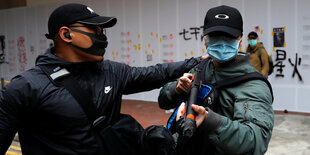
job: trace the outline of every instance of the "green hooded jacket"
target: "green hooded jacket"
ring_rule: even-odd
[[[268,54],[264,47],[262,43],[257,43],[257,45],[253,48],[252,49],[250,45],[248,45],[247,50],[248,53],[250,53],[250,63],[262,74],[267,77],[268,77],[269,67],[270,69],[268,58]],[[260,57],[259,54],[259,50],[260,52]]]
[[[193,138],[193,140],[186,150],[187,154],[240,154],[263,155],[267,150],[272,133],[274,122],[274,114],[272,104],[272,95],[268,86],[263,80],[251,80],[236,86],[221,89],[216,107],[218,108],[212,110],[208,108],[208,115],[202,124],[198,128]],[[238,58],[217,68],[216,69],[211,61],[206,65],[206,70],[205,75],[206,81],[213,83],[232,77],[238,76],[243,74],[257,71],[249,62],[249,55],[239,53]],[[178,94],[175,89],[177,81],[166,84],[161,90],[158,98],[159,106],[164,109],[170,109],[178,106],[184,95]]]

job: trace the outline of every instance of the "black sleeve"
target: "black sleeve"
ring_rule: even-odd
[[[26,99],[22,97],[26,95],[24,94],[30,91],[25,89],[27,86],[21,78],[18,78],[5,87],[0,93],[0,146],[0,155],[5,154],[5,153],[10,145],[18,129],[19,115],[21,105]]]
[[[190,58],[192,59],[186,59],[185,61],[181,61],[172,63],[166,63],[158,64],[153,66],[145,67],[131,67],[127,66],[122,68],[119,73],[119,74],[123,76],[120,77],[123,82],[123,94],[129,94],[134,93],[151,90],[157,88],[159,88],[165,84],[169,82],[174,80],[179,77],[184,73],[188,71],[199,63],[199,59],[195,58]]]

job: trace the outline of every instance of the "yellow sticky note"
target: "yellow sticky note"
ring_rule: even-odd
[[[132,41],[132,40],[129,41],[131,45]]]
[[[263,34],[263,30],[262,31],[261,29],[260,34]]]
[[[158,38],[158,32],[156,35],[156,38]]]
[[[272,36],[274,36],[274,32],[272,32]]]
[[[138,36],[139,39],[141,37],[139,33]]]
[[[284,47],[286,47],[286,42],[284,42]]]
[[[115,57],[116,56],[113,56],[113,60],[116,60]]]
[[[160,38],[160,42],[162,42],[162,38]]]
[[[118,52],[116,50],[116,56],[118,56]]]
[[[152,45],[148,44],[148,48],[150,48],[150,46]]]
[[[150,36],[153,36],[153,32],[149,33],[152,35]]]
[[[245,49],[247,52],[248,48],[248,47],[246,47]]]
[[[146,49],[145,52],[146,55],[148,53]]]
[[[186,58],[188,56],[186,52],[185,54]]]
[[[154,50],[152,50],[152,54],[154,54]]]
[[[206,50],[202,49],[202,53],[206,52],[204,51]]]
[[[286,28],[284,25],[283,30],[285,33]]]
[[[275,47],[273,47],[273,51],[275,51]]]
[[[271,59],[273,55],[271,53],[270,55]]]
[[[191,56],[193,56],[193,51],[189,52],[191,53]]]
[[[114,51],[112,51],[112,55],[114,55]]]
[[[133,45],[135,50],[137,50],[137,45],[135,44]]]

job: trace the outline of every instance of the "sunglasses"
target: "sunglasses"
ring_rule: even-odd
[[[90,29],[95,30],[95,34],[99,36],[106,35],[106,29],[102,27],[98,26],[94,26],[82,25],[73,25],[68,27],[85,27]]]

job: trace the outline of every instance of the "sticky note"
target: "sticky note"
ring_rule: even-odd
[[[275,51],[275,47],[273,47],[273,51]]]
[[[152,50],[152,54],[154,54],[154,50]]]
[[[186,52],[185,54],[186,58],[188,56]]]

